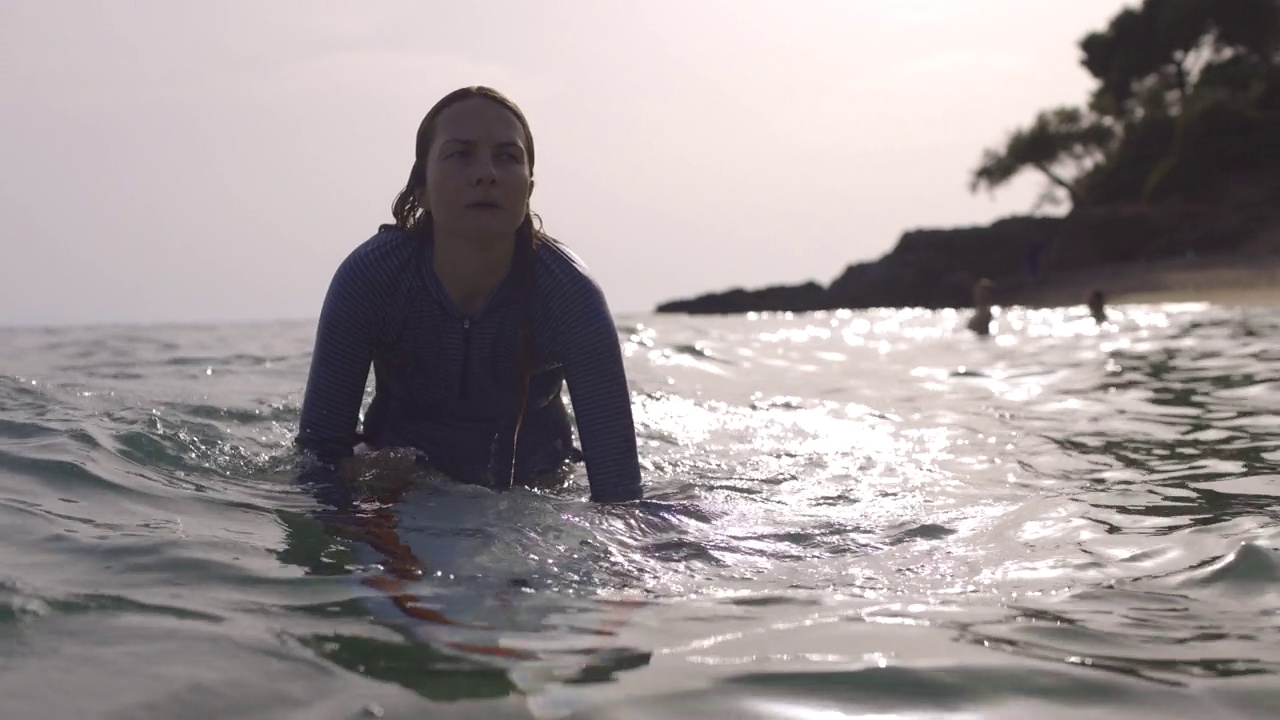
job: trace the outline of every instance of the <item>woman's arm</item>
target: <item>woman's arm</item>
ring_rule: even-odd
[[[307,465],[302,478],[312,484],[319,480],[325,484],[341,482],[335,475],[329,477],[340,461],[351,456],[356,443],[359,414],[377,339],[377,330],[383,320],[377,299],[386,289],[377,287],[378,276],[376,259],[362,247],[350,255],[337,270],[331,282],[320,314],[295,445],[303,455]]]
[[[617,332],[603,294],[592,282],[587,297],[576,297],[569,320],[562,324],[561,340],[566,379],[571,397],[587,469],[592,500],[599,502],[619,502],[641,499],[643,495],[631,403]]]

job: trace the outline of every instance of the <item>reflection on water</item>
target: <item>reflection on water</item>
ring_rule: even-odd
[[[370,500],[345,516],[323,511],[293,484],[288,453],[308,361],[311,325],[13,330],[0,332],[0,522],[7,545],[0,557],[0,689],[16,717],[436,716],[543,717],[1269,717],[1280,698],[1280,522],[1280,344],[1274,310],[1173,305],[1121,308],[1101,327],[1082,308],[998,312],[991,339],[964,332],[964,312],[905,310],[712,317],[631,317],[619,321],[650,499],[626,508],[587,503],[581,470],[567,488],[499,494],[408,471],[365,466]],[[78,681],[50,692],[55,676]]]

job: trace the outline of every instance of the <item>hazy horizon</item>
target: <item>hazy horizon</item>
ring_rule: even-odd
[[[1054,0],[1050,2],[902,0],[894,4],[825,0],[789,5],[761,0],[647,3],[621,9],[581,1],[522,4],[487,2],[431,7],[402,0],[327,8],[301,2],[182,5],[149,0],[126,5],[10,3],[0,7],[0,88],[11,109],[0,120],[0,214],[9,219],[0,274],[0,326],[234,322],[314,319],[337,263],[385,222],[412,161],[413,132],[425,111],[448,90],[471,84],[493,85],[520,103],[532,125],[538,157],[533,205],[548,229],[584,259],[617,314],[649,312],[660,302],[724,289],[833,280],[847,265],[880,257],[912,228],[975,226],[1029,210],[1043,183],[1028,175],[993,197],[968,191],[968,177],[983,152],[1046,107],[1083,102],[1093,82],[1079,64],[1078,39],[1106,24],[1126,3],[1115,0]]]

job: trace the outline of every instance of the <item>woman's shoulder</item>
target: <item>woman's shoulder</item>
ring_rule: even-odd
[[[562,322],[587,322],[609,318],[608,306],[602,289],[582,259],[562,242],[549,237],[539,246],[535,280],[544,310],[548,311],[552,319]]]
[[[408,233],[402,229],[392,225],[382,225],[375,234],[351,250],[339,266],[335,274],[335,279],[348,283],[364,284],[369,282],[384,283],[393,275],[398,273],[412,257],[414,245]]]
[[[548,235],[540,245],[537,254],[537,279],[539,284],[559,294],[567,293],[572,294],[585,292],[593,294],[600,292],[600,288],[587,266],[578,255],[562,242]]]
[[[345,264],[369,264],[376,265],[403,260],[412,252],[413,244],[407,231],[394,225],[385,224],[380,226],[375,234],[364,241],[350,252],[345,260]]]

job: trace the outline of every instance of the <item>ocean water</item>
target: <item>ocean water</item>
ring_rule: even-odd
[[[649,500],[634,507],[589,504],[581,470],[564,487],[499,494],[404,470],[393,457],[371,459],[356,472],[381,498],[351,517],[335,519],[292,483],[290,448],[309,359],[314,324],[10,329],[0,338],[0,718],[355,718],[446,717],[631,718],[1262,718],[1280,715],[1280,318],[1276,309],[1186,305],[1113,307],[1113,323],[1099,327],[1079,309],[1005,310],[989,340],[964,332],[965,313],[893,310],[723,317],[619,316]]]

